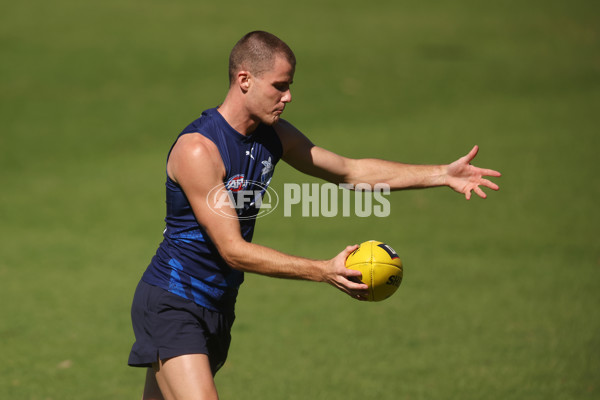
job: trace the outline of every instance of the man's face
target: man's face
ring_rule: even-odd
[[[247,93],[247,103],[248,109],[252,116],[261,122],[270,125],[277,123],[287,103],[291,102],[292,98],[289,86],[293,83],[294,69],[285,58],[278,56],[274,60],[273,68],[264,72],[258,76],[251,75],[251,84]]]

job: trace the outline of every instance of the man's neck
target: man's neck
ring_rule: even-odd
[[[259,121],[255,121],[244,108],[240,101],[238,101],[232,96],[228,94],[223,103],[219,106],[218,110],[223,117],[229,124],[234,129],[241,134],[247,136],[253,133],[259,124]]]

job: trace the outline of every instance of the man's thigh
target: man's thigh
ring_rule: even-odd
[[[157,364],[154,375],[159,388],[166,400],[217,400],[218,396],[213,377],[209,360],[207,354],[188,354],[161,361]]]

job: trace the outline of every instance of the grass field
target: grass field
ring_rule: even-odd
[[[468,202],[448,189],[393,193],[389,218],[285,218],[281,208],[259,221],[255,241],[294,254],[328,259],[348,244],[374,239],[388,242],[400,253],[406,268],[401,289],[385,303],[359,303],[324,285],[248,275],[239,297],[230,358],[216,379],[222,399],[599,399],[600,395],[600,264],[599,159],[600,51],[599,4],[591,1],[416,2],[305,1],[300,3],[236,2],[230,7],[189,0],[133,2],[128,0],[95,2],[35,0],[2,4],[0,15],[0,171],[3,187],[0,197],[0,398],[19,400],[139,399],[144,371],[125,366],[133,337],[128,314],[133,290],[162,236],[164,209],[164,167],[166,152],[177,133],[204,109],[223,101],[228,51],[239,37],[252,29],[268,29],[286,40],[296,52],[298,63],[291,104],[284,115],[318,144],[350,156],[373,156],[414,163],[452,162],[477,143],[482,147],[475,164],[501,170],[500,191]],[[273,185],[279,192],[286,182],[315,182],[280,164]]]

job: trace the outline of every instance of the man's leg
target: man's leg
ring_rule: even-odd
[[[152,389],[152,381],[150,376],[153,372],[154,379],[163,395],[165,400],[218,400],[218,396],[210,366],[208,356],[204,354],[189,354],[172,358],[164,361],[160,361],[156,364],[157,368],[149,372],[147,377],[146,388]]]
[[[164,398],[156,380],[155,376],[156,372],[153,368],[148,368],[147,371],[145,385],[142,400],[164,400]]]

